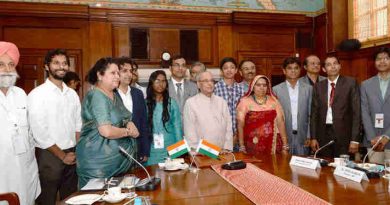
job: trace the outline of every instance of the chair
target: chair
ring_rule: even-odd
[[[0,201],[6,201],[10,204],[8,205],[20,205],[20,203],[19,198],[17,194],[13,192],[8,192],[10,193],[6,193],[0,194]]]

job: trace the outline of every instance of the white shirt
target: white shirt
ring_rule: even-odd
[[[298,110],[298,105],[299,87],[299,82],[298,80],[296,84],[294,89],[288,81],[286,81],[287,86],[289,94],[291,108],[292,122],[292,128],[293,130],[297,130],[298,128],[297,120]]]
[[[81,107],[79,98],[77,94],[74,90],[67,87],[65,83],[62,84],[63,88],[62,91],[48,79],[45,82],[45,83],[32,90],[28,96],[28,103],[29,121],[33,135],[38,147],[42,149],[46,149],[56,144],[62,150],[74,147],[76,144],[76,132],[80,132],[82,124],[81,117]]]
[[[119,93],[122,100],[124,104],[124,105],[127,109],[128,110],[132,113],[133,111],[133,104],[132,97],[130,91],[131,91],[131,87],[129,85],[126,93],[122,93],[124,92],[122,90],[118,88],[118,93]]]
[[[33,205],[35,204],[35,200],[41,192],[38,174],[38,168],[35,156],[35,147],[33,138],[28,133],[29,128],[27,118],[27,96],[23,90],[15,86],[9,88],[6,95],[0,91],[0,173],[0,193],[11,192],[15,192],[19,195],[20,204]],[[0,204],[4,204],[2,201]]]
[[[171,78],[174,85],[175,92],[177,93],[178,91],[177,92],[178,88],[176,84],[178,83],[181,83],[182,93],[184,90],[184,79],[183,79],[179,82],[177,81],[173,78]]]
[[[330,96],[332,88],[331,83],[334,83],[335,85],[335,90],[337,85],[337,81],[339,77],[338,75],[337,77],[334,81],[330,81],[328,78],[328,96],[327,94],[328,98],[327,97],[328,101],[328,106],[326,118],[326,124],[333,124],[332,107],[330,105]]]

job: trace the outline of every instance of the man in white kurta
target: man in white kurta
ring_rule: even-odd
[[[39,181],[37,164],[35,156],[34,141],[28,134],[29,128],[27,121],[27,97],[24,91],[14,85],[17,78],[16,66],[19,59],[19,53],[17,48],[14,44],[6,42],[0,42],[0,119],[0,193],[13,192],[18,193],[20,204],[25,205],[33,205],[36,198],[41,192]],[[0,202],[0,204],[7,204],[4,202]]]
[[[233,150],[233,135],[231,118],[226,101],[221,97],[214,95],[214,81],[211,73],[206,71],[199,74],[198,76],[197,83],[200,93],[188,99],[185,104],[183,114],[183,119],[185,138],[189,144],[190,147],[195,148],[198,146],[200,139],[204,139],[220,147],[225,150]]]

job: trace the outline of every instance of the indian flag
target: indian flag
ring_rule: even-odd
[[[203,154],[210,157],[214,159],[217,159],[219,154],[221,150],[221,148],[215,145],[210,143],[207,141],[202,139],[202,141],[201,139],[197,148],[196,152]]]
[[[182,140],[174,144],[167,147],[168,153],[171,159],[177,158],[178,157],[190,151],[190,149],[185,139]]]

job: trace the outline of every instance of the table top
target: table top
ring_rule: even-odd
[[[281,178],[333,204],[343,204],[347,203],[354,204],[390,204],[390,193],[388,187],[389,181],[383,178],[377,179],[372,179],[368,182],[357,183],[347,179],[333,175],[334,167],[324,167],[320,169],[313,170],[291,166],[289,164],[291,156],[285,155],[269,155],[267,156],[253,156],[258,159],[262,162],[252,162],[261,169]],[[166,171],[159,169],[157,166],[147,167],[151,174],[161,179],[161,185],[156,191],[144,192],[137,191],[138,195],[150,197],[153,204],[168,204],[170,205],[183,204],[252,204],[253,203],[210,168],[203,168],[196,173],[193,173],[187,170],[173,171]],[[245,155],[241,153],[236,153],[236,159],[254,158],[252,156]],[[147,175],[140,170],[137,170],[133,173],[142,178]],[[92,192],[76,192],[73,196]],[[64,204],[65,199],[59,204]],[[98,204],[109,204],[103,202]],[[126,201],[122,202],[117,204],[122,204]]]

